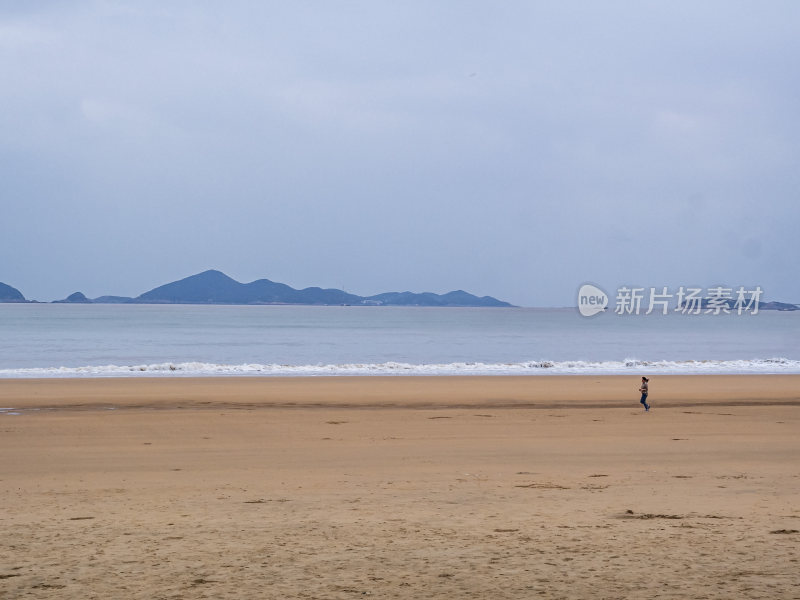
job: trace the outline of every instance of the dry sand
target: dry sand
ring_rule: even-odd
[[[650,415],[638,406],[638,377],[580,377],[298,378],[141,379],[0,381],[0,406],[17,409],[0,414],[0,598],[560,598],[800,598],[800,376],[653,376]]]

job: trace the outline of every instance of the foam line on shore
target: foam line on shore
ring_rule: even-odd
[[[141,376],[312,376],[415,375],[617,375],[643,373],[658,374],[800,374],[800,360],[776,357],[733,360],[643,360],[629,358],[619,361],[558,361],[540,360],[504,363],[470,362],[457,362],[434,364],[416,364],[399,362],[296,365],[271,363],[225,364],[198,362],[168,362],[132,365],[93,365],[74,367],[41,367],[10,369],[0,369],[0,378],[136,377]]]

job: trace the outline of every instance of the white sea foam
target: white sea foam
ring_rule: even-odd
[[[663,374],[763,374],[800,373],[800,360],[777,358],[738,360],[688,360],[676,361],[627,359],[620,361],[532,361],[509,363],[458,362],[443,364],[413,364],[397,362],[302,365],[276,364],[239,364],[233,365],[196,362],[146,364],[138,365],[104,365],[73,367],[56,367],[0,369],[0,378],[77,377],[193,376],[336,376],[359,375],[557,375],[580,374],[592,375],[644,373]]]

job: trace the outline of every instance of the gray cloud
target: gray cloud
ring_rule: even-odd
[[[800,10],[795,3],[557,3],[231,3],[79,2],[0,9],[0,198],[4,217],[0,226],[1,280],[20,288],[29,297],[52,300],[79,289],[90,295],[135,293],[212,266],[242,280],[267,277],[294,285],[342,286],[363,295],[393,289],[444,291],[459,287],[526,305],[567,305],[584,279],[607,285],[762,284],[770,298],[800,301],[796,271],[798,207],[798,81],[800,49],[794,29]]]

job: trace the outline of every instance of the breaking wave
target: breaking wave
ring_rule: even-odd
[[[621,361],[530,361],[509,363],[459,362],[440,364],[414,364],[398,362],[300,365],[276,364],[220,364],[196,362],[164,363],[133,365],[107,365],[72,367],[52,367],[0,369],[0,378],[186,376],[344,376],[367,375],[559,375],[582,374],[591,375],[645,373],[678,374],[775,374],[800,373],[800,360],[781,358],[734,360],[685,360],[679,361],[657,360],[653,361],[627,358]]]

